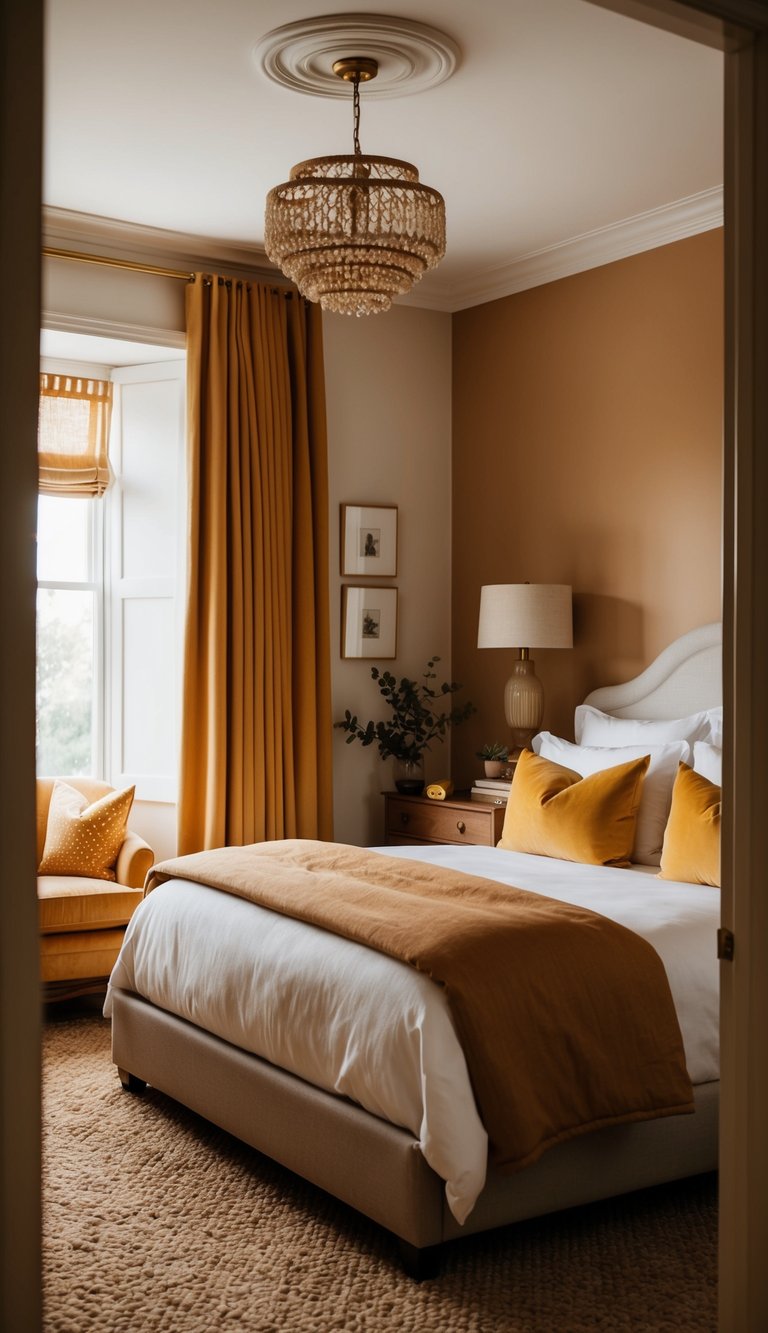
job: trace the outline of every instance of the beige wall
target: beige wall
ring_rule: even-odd
[[[100,324],[110,327],[116,325],[132,330],[136,340],[161,341],[168,332],[184,333],[185,281],[105,266],[45,258],[43,266],[43,322],[77,331],[98,333]],[[158,263],[174,268],[173,261],[158,259]],[[88,249],[74,242],[72,249]]]
[[[636,675],[674,636],[720,616],[723,386],[722,232],[713,231],[457,314],[453,326],[453,666],[480,712],[454,739],[454,778],[466,782],[477,768],[471,752],[485,740],[507,737],[502,697],[512,653],[475,649],[480,585],[497,582],[562,582],[574,585],[574,651],[538,651],[534,656],[545,690],[545,727],[570,737],[574,705],[593,687]]]
[[[449,315],[406,307],[393,307],[386,315],[360,320],[328,315],[324,320],[331,514],[331,629],[334,720],[343,716],[346,707],[365,721],[386,716],[383,703],[370,674],[371,662],[340,658],[340,604],[342,583],[354,584],[357,580],[339,576],[339,505],[346,502],[392,504],[398,507],[398,575],[381,583],[399,588],[397,660],[381,663],[397,675],[419,676],[431,654],[441,655],[440,680],[450,678],[451,520],[451,423],[450,418],[451,320]],[[334,800],[336,840],[367,845],[383,842],[383,790],[392,786],[391,761],[383,763],[374,746],[347,745],[345,733],[334,733]],[[427,759],[427,776],[441,776],[450,770],[450,746],[437,744]]]

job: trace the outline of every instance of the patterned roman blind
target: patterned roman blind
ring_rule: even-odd
[[[40,373],[40,388],[38,439],[39,493],[60,496],[102,495],[110,481],[108,442],[112,402],[112,384],[106,381],[52,373]]]

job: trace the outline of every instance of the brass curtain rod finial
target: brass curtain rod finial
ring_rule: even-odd
[[[377,77],[379,65],[377,59],[359,56],[337,59],[333,64],[332,69],[334,74],[341,79],[350,82],[368,82]]]

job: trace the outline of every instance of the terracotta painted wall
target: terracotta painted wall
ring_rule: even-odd
[[[465,783],[478,768],[472,752],[485,740],[508,738],[502,697],[513,654],[476,648],[480,588],[485,582],[570,582],[574,590],[574,651],[539,650],[533,656],[546,693],[544,726],[570,738],[574,706],[591,688],[635,676],[673,637],[721,616],[721,473],[723,381],[722,232],[713,231],[457,314],[453,326],[453,669],[480,710],[468,727],[453,737],[453,775]]]

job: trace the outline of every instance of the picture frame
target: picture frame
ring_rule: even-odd
[[[397,588],[370,587],[343,585],[342,592],[341,637],[341,658],[367,658],[390,659],[396,657],[397,641],[397,612],[398,592]]]
[[[368,578],[391,578],[397,574],[397,537],[398,507],[354,504],[341,504],[340,509],[341,528],[340,553],[341,576],[362,575]]]

